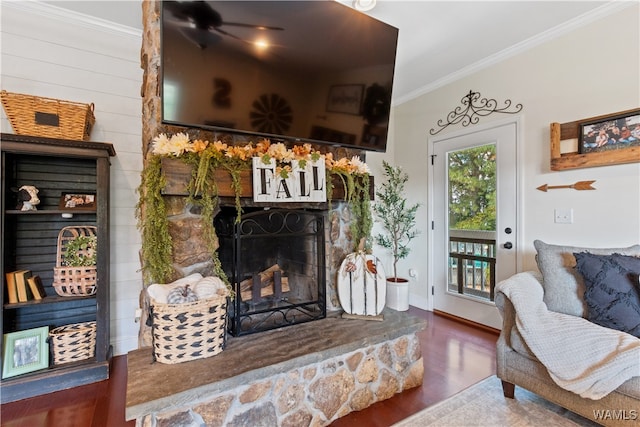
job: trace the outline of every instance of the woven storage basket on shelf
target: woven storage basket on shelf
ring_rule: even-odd
[[[96,236],[96,226],[69,226],[63,228],[59,233],[58,237],[56,266],[54,270],[53,286],[57,294],[61,296],[87,296],[94,295],[97,290],[97,273],[95,265],[89,266],[67,266],[65,261],[68,251],[69,243],[80,236],[91,237]],[[95,251],[97,248],[91,247],[85,250],[83,249],[76,251],[79,256],[88,256],[90,251]]]
[[[175,304],[168,304],[158,303],[152,297],[150,303],[154,356],[156,361],[166,364],[174,364],[207,357],[213,356],[223,351],[226,343],[227,309],[227,295],[221,295],[192,302]]]
[[[0,93],[1,100],[8,118],[14,131],[18,134],[54,138],[76,140],[89,140],[92,128],[95,122],[94,112],[94,105],[35,96],[8,92],[4,90]]]
[[[84,360],[95,356],[96,340],[96,322],[84,322],[84,323],[70,324],[52,329],[49,333],[49,340],[53,356],[53,363],[57,365]]]

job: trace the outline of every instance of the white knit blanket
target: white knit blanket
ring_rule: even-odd
[[[525,342],[536,357],[547,369],[552,379],[561,387],[587,398],[595,400],[602,398],[634,376],[640,376],[640,339],[626,333],[602,327],[579,317],[549,311],[543,301],[543,288],[532,272],[524,272],[498,284],[495,292],[502,292],[512,303],[516,311],[516,325]]]

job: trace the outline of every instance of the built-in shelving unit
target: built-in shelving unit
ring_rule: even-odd
[[[2,184],[1,188],[2,236],[0,263],[4,289],[0,296],[2,337],[8,333],[46,326],[50,328],[88,321],[96,321],[96,346],[95,357],[76,362],[59,365],[50,364],[48,368],[0,380],[2,403],[13,401],[93,382],[108,378],[111,354],[109,324],[109,184],[110,158],[116,154],[112,144],[36,137],[7,134],[1,134]],[[60,229],[71,225],[91,225],[97,227],[97,291],[95,295],[66,297],[57,295],[53,287],[53,269],[56,264],[57,239]],[[47,295],[44,299],[15,303],[7,303],[5,273],[16,270],[28,270],[41,277]],[[64,192],[96,194],[95,209],[72,211],[60,209],[60,198]],[[39,190],[40,203],[35,211],[17,211],[14,189],[23,185],[35,185]]]

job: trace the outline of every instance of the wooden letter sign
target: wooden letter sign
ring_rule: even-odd
[[[285,179],[278,174],[275,159],[271,159],[270,163],[264,163],[260,157],[253,157],[253,198],[255,202],[326,202],[326,174],[324,156],[316,161],[306,161],[303,168],[298,160],[292,160],[291,165],[292,170]]]

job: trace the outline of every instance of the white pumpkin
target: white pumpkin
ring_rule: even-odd
[[[168,304],[179,304],[197,301],[198,297],[192,289],[191,289],[189,283],[183,287],[179,286],[175,288],[168,294],[167,299]]]
[[[196,283],[204,277],[199,273],[195,273],[185,277],[177,280],[168,284],[152,284],[147,288],[147,292],[150,297],[158,303],[162,303],[166,304],[168,302],[167,298],[169,293],[178,287],[183,287],[188,284],[193,289]]]
[[[195,284],[194,291],[199,299],[203,299],[210,298],[216,296],[223,296],[227,295],[227,288],[223,281],[218,277],[212,276],[208,276],[203,278]]]

